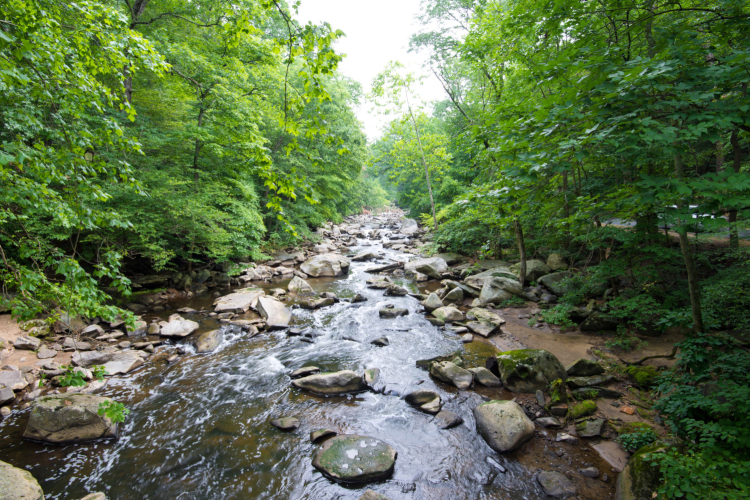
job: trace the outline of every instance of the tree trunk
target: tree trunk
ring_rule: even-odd
[[[678,228],[679,239],[681,251],[686,267],[688,278],[689,293],[694,324],[694,329],[696,333],[702,333],[704,329],[698,284],[697,272],[695,266],[687,234],[687,227]],[[677,151],[674,156],[675,170],[676,177],[680,180],[684,178],[684,170],[683,161],[681,153]],[[682,209],[685,205],[680,201],[678,204],[678,208]]]
[[[737,224],[737,210],[731,210],[728,215],[729,229],[729,240],[730,248],[739,248],[739,240]],[[735,128],[732,132],[730,140],[733,150],[733,168],[736,173],[740,172],[742,158],[742,154],[739,143],[738,130]]]
[[[410,116],[413,124],[419,147],[422,161],[424,167],[427,186],[429,194],[434,225],[433,230],[436,230],[438,226],[436,216],[435,206],[428,168],[425,157],[421,141],[421,137],[419,131],[416,121],[409,102],[408,93],[407,91],[406,96],[407,104]]]
[[[527,269],[526,262],[526,256],[524,239],[522,227],[519,219],[517,217],[514,221],[514,226],[519,252],[520,265],[519,278],[521,285],[524,285],[526,278],[526,273]]]
[[[570,209],[568,197],[568,172],[564,171],[562,175],[563,183],[564,208],[566,219],[567,219],[565,224],[566,228],[564,242],[564,247],[566,250],[569,248],[570,240],[570,226],[569,221],[570,213]]]

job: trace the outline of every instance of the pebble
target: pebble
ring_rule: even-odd
[[[0,408],[0,417],[4,418],[10,415],[11,413],[11,411],[9,407],[5,406],[5,407]]]

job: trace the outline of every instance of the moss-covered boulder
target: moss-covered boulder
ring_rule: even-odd
[[[574,405],[570,408],[569,413],[571,418],[576,419],[595,413],[597,409],[597,405],[595,401],[590,400],[586,400]]]
[[[641,387],[651,387],[656,384],[656,380],[659,376],[658,371],[652,366],[634,366],[626,367],[625,372],[629,378]]]
[[[567,376],[565,369],[558,359],[546,350],[524,349],[500,353],[496,357],[498,371],[504,386],[513,392],[526,393],[534,393],[538,390],[545,391],[552,382],[558,379],[566,380]]]
[[[320,448],[313,458],[312,465],[318,470],[333,480],[349,483],[363,483],[385,479],[392,474],[397,456],[397,451],[386,443],[375,438],[356,435],[340,435],[327,440]]]
[[[628,463],[618,477],[616,487],[615,500],[651,500],[661,481],[661,474],[658,468],[644,458],[649,454],[661,452],[674,448],[681,452],[685,450],[684,443],[677,439],[666,439],[643,447],[632,455]]]

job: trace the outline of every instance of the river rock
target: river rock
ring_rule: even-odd
[[[502,401],[494,400],[489,402],[481,404],[474,409],[474,414],[477,425],[477,429],[489,446],[498,453],[503,453],[515,450],[533,438],[534,434],[534,424],[526,415],[521,406],[513,401]]]
[[[303,367],[293,371],[290,375],[291,378],[298,378],[305,377],[310,375],[315,374],[320,372],[320,368],[313,366],[306,366],[308,367]]]
[[[298,304],[302,309],[313,310],[334,305],[336,301],[333,297],[324,297],[326,298],[312,299],[303,301]]]
[[[518,276],[511,272],[507,266],[502,266],[498,267],[494,267],[477,274],[466,277],[464,281],[464,284],[476,290],[481,291],[485,283],[493,277],[503,277],[516,282],[518,281]]]
[[[464,298],[464,293],[462,289],[458,287],[454,288],[443,297],[443,301],[446,303],[452,303],[459,304],[463,302]]]
[[[357,293],[351,300],[351,303],[359,303],[367,301],[367,298],[362,295],[361,293]]]
[[[71,337],[66,337],[63,342],[63,348],[66,350],[73,350],[86,351],[91,350],[92,347],[90,343],[78,340]]]
[[[50,349],[45,346],[43,346],[38,350],[37,354],[37,358],[40,359],[48,359],[52,358],[56,356],[58,351],[54,350],[55,349]]]
[[[387,319],[391,319],[399,317],[408,315],[409,313],[408,309],[402,308],[385,308],[379,310],[379,314],[380,318]]]
[[[434,317],[446,323],[453,322],[461,321],[465,319],[464,315],[461,311],[456,308],[452,306],[444,306],[433,311],[432,313]]]
[[[502,383],[500,379],[493,374],[487,369],[483,367],[478,367],[474,368],[470,368],[469,371],[474,375],[474,379],[480,384],[486,387],[495,388],[502,387]]]
[[[107,351],[100,351],[78,352],[73,354],[72,361],[75,365],[83,367],[89,367],[102,364],[109,375],[122,374],[129,372],[143,364],[143,360],[137,352],[129,351],[105,350]]]
[[[312,443],[316,444],[330,437],[337,435],[337,432],[327,428],[325,429],[321,429],[310,432],[310,439]]]
[[[440,395],[434,391],[428,390],[417,390],[406,395],[404,399],[408,404],[426,413],[434,415],[441,411],[442,401]]]
[[[389,498],[370,489],[369,489],[364,492],[362,496],[359,497],[359,500],[390,500]]]
[[[273,329],[282,329],[288,327],[292,314],[290,310],[281,302],[273,298],[264,296],[259,298],[257,307],[260,314],[266,321],[268,328]]]
[[[567,498],[577,494],[577,491],[570,480],[562,473],[555,471],[543,471],[538,474],[537,479],[538,482],[544,491],[546,495],[556,498]]]
[[[598,376],[584,377],[569,377],[566,381],[567,385],[573,389],[595,386],[605,385],[615,379],[612,375],[596,375]]]
[[[463,424],[463,419],[458,415],[450,411],[446,410],[441,410],[435,417],[435,421],[440,429],[449,429],[457,426]]]
[[[94,492],[96,493],[91,493],[82,498],[81,500],[107,500],[107,499],[106,495],[102,492]]]
[[[307,376],[292,381],[292,385],[297,388],[302,389],[321,394],[331,395],[334,394],[341,394],[353,392],[359,392],[367,390],[367,386],[362,376],[350,370],[344,370],[336,372],[321,373]]]
[[[553,417],[540,417],[542,418],[537,418],[534,422],[545,428],[558,428],[562,426],[561,422],[557,418]]]
[[[378,254],[372,251],[364,251],[351,258],[352,261],[361,262],[376,259],[378,258]]]
[[[549,267],[551,271],[557,271],[568,268],[568,265],[565,259],[561,254],[557,253],[551,253],[547,259],[546,263],[548,267]]]
[[[380,347],[384,347],[389,345],[389,341],[387,337],[383,336],[371,341],[371,344]]]
[[[300,420],[294,417],[282,417],[271,421],[271,425],[281,430],[285,431],[289,431],[296,430],[301,424]]]
[[[410,235],[414,234],[418,229],[418,225],[416,219],[405,218],[402,222],[400,230],[400,234]]]
[[[186,320],[177,314],[170,317],[170,321],[161,323],[160,335],[167,337],[185,337],[191,334],[198,329],[200,325],[196,322],[191,320]]]
[[[551,270],[545,262],[536,259],[526,260],[526,281],[538,281],[543,276],[549,274]],[[520,263],[510,265],[510,271],[518,276],[520,272]]]
[[[579,437],[586,438],[591,438],[600,436],[602,432],[605,421],[604,419],[588,419],[583,421],[576,424],[576,432]]]
[[[15,395],[13,389],[9,387],[0,386],[0,406],[2,406],[13,401],[15,399]]]
[[[374,276],[367,279],[366,282],[368,288],[377,289],[386,289],[392,282],[388,277],[384,276]]]
[[[4,387],[13,391],[19,391],[25,388],[29,385],[29,381],[24,376],[24,374],[17,370],[0,370],[0,387]]]
[[[527,393],[534,393],[538,390],[545,391],[553,381],[559,379],[565,380],[567,376],[564,368],[558,359],[546,350],[523,349],[500,353],[496,356],[499,375],[505,387],[514,392]]]
[[[218,298],[214,303],[216,314],[230,312],[240,314],[246,313],[249,309],[255,307],[259,297],[264,296],[266,292],[257,288],[245,288],[238,291]]]
[[[622,397],[621,393],[615,390],[597,386],[591,386],[573,390],[572,393],[577,399],[590,398],[599,398],[618,399]]]
[[[459,389],[464,390],[469,388],[473,380],[473,374],[467,370],[449,361],[444,361],[442,362],[436,362],[431,364],[429,370],[430,374],[435,377],[444,382],[452,384]]]
[[[405,296],[410,292],[405,288],[396,284],[390,284],[386,289],[384,295],[389,296]]]
[[[324,253],[313,257],[304,262],[300,267],[301,270],[312,277],[334,277],[348,274],[350,263],[349,259],[341,255],[333,253]]]
[[[380,368],[369,368],[364,371],[364,380],[367,386],[373,389],[375,384],[379,378],[380,372]]]
[[[356,435],[340,435],[327,440],[320,448],[313,458],[312,465],[318,470],[327,476],[337,481],[352,483],[362,483],[380,480],[388,477],[392,474],[397,456],[396,450],[386,443],[375,438]]]
[[[71,443],[117,437],[117,424],[112,422],[107,418],[98,414],[99,405],[111,399],[88,394],[63,394],[40,397],[34,401],[24,434],[24,438],[55,443]]]
[[[416,275],[417,272],[438,280],[442,278],[441,274],[449,270],[448,266],[444,259],[437,257],[419,259],[408,262],[404,265],[404,270],[407,275]]]
[[[643,447],[634,453],[623,470],[617,478],[615,500],[645,500],[653,498],[653,493],[660,487],[662,475],[657,465],[644,459],[646,455],[668,450],[673,448],[682,453],[686,450],[685,445],[677,438],[668,438]]]
[[[18,350],[37,350],[41,345],[41,340],[37,338],[33,337],[25,336],[18,336],[15,340],[13,344],[14,348]]]
[[[442,301],[435,292],[429,294],[427,298],[423,301],[421,303],[425,310],[429,313],[433,312],[435,310],[440,308],[444,305]]]
[[[221,343],[224,337],[222,330],[212,330],[214,331],[205,332],[198,337],[196,348],[197,353],[206,353],[214,351]]]
[[[491,277],[485,281],[480,293],[478,301],[484,304],[498,304],[509,299],[514,295],[523,296],[523,289],[519,283],[510,279],[502,277]]]
[[[544,286],[558,296],[562,296],[570,290],[570,286],[566,280],[572,276],[572,273],[567,271],[562,271],[558,272],[554,272],[541,277],[537,280],[539,284]]]
[[[598,362],[585,359],[579,359],[565,369],[568,376],[587,377],[598,375],[605,373],[605,369]]]
[[[310,293],[314,293],[313,289],[309,283],[297,276],[295,276],[289,283],[287,287],[289,293],[293,294]]]
[[[468,311],[466,316],[470,321],[466,323],[466,327],[473,332],[484,337],[488,337],[493,334],[500,332],[500,326],[505,323],[505,320],[497,314],[484,308],[473,308]]]
[[[8,463],[0,461],[0,499],[5,500],[44,500],[44,495],[42,489],[37,481],[29,471],[14,467]]]

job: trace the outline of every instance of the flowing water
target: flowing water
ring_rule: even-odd
[[[16,412],[0,424],[0,459],[30,471],[39,481],[48,499],[77,499],[92,491],[104,491],[110,500],[173,499],[358,499],[366,488],[371,488],[393,499],[547,499],[533,476],[539,469],[573,471],[590,464],[613,476],[610,467],[585,445],[573,446],[554,442],[555,432],[541,429],[532,441],[514,453],[499,455],[493,452],[476,432],[472,409],[484,399],[511,399],[513,395],[502,390],[479,388],[462,392],[434,380],[414,362],[465,348],[467,366],[482,366],[495,349],[479,340],[463,347],[457,334],[433,326],[418,312],[418,301],[411,297],[383,297],[383,291],[366,289],[367,269],[374,264],[353,262],[347,278],[309,280],[317,292],[330,291],[345,299],[361,292],[368,300],[354,305],[344,301],[317,311],[294,310],[294,326],[313,334],[312,344],[282,332],[266,332],[252,338],[223,324],[228,335],[214,353],[197,355],[190,346],[177,363],[151,362],[125,378],[113,377],[101,393],[124,403],[131,411],[116,441],[57,446],[25,441],[21,438],[29,412]],[[310,460],[317,447],[309,441],[309,432],[321,428],[372,436],[387,442],[398,451],[394,475],[388,480],[357,488],[334,483],[313,469]],[[384,393],[368,392],[341,397],[318,397],[290,388],[290,371],[311,364],[325,371],[379,369]],[[408,406],[400,396],[418,388],[435,389],[444,398],[444,408],[460,415],[465,424],[451,430],[439,430],[432,417]],[[607,483],[572,473],[580,498],[599,499],[613,496],[613,478]],[[289,434],[273,428],[268,421],[281,416],[297,416],[303,425]],[[209,307],[213,298],[203,297],[172,302],[164,318],[180,307]],[[408,308],[410,315],[394,319],[379,319],[378,310],[387,304]],[[365,248],[385,252],[385,257],[403,259],[405,254],[382,248],[377,240]],[[201,322],[201,332],[220,327],[216,319],[190,317]],[[384,335],[391,341],[388,347],[375,347],[369,342]],[[500,473],[486,458],[491,457],[506,470]],[[409,280],[401,283],[417,291]]]

